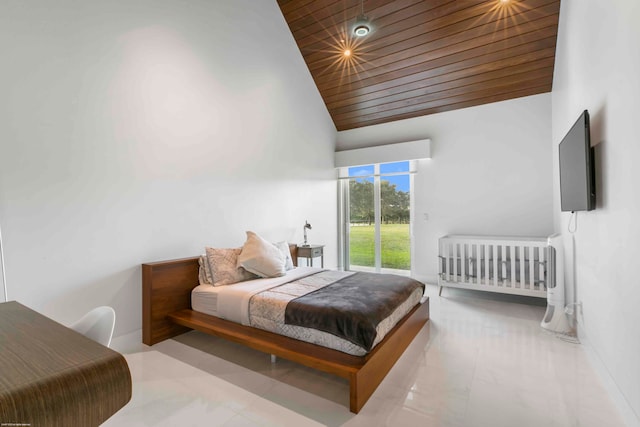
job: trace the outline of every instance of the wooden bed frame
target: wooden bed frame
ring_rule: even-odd
[[[142,264],[143,308],[143,343],[150,346],[193,329],[239,343],[254,349],[280,357],[348,379],[350,388],[350,412],[358,413],[399,358],[430,317],[428,297],[403,318],[369,354],[360,357],[283,336],[259,329],[245,326],[191,310],[191,291],[198,283],[199,257],[182,259]],[[297,266],[297,246],[290,245],[293,261]]]

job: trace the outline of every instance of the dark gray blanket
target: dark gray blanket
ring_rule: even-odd
[[[415,289],[421,287],[424,293],[424,284],[408,277],[387,274],[365,273],[359,272],[320,289],[290,301],[285,309],[285,324],[300,326],[320,330],[345,339],[370,351],[377,336],[376,328],[378,324],[389,315],[410,296]]]

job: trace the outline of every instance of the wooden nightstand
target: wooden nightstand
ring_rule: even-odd
[[[313,266],[313,258],[320,257],[321,259],[321,267],[324,268],[323,251],[324,245],[299,245],[297,248],[297,252],[298,258],[306,258],[306,266]]]

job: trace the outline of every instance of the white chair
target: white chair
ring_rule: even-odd
[[[115,311],[110,306],[101,306],[90,311],[80,319],[70,326],[70,328],[103,345],[109,348],[112,337],[115,324]]]

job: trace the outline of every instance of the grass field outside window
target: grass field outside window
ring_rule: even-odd
[[[410,270],[411,266],[410,245],[410,224],[380,224],[381,242],[381,254],[382,268],[398,269],[403,270]],[[375,267],[375,230],[374,225],[351,225],[349,246],[350,252],[350,264],[354,266]]]

